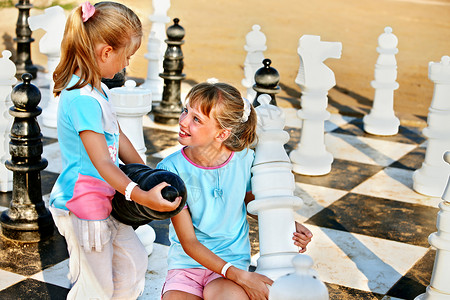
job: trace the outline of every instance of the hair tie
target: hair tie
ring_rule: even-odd
[[[92,5],[91,5],[89,1],[87,1],[81,4],[82,14],[82,18],[83,22],[85,22],[94,15],[95,11],[95,7]]]
[[[251,104],[248,99],[247,99],[243,97],[242,100],[243,98],[244,109],[243,114],[241,120],[242,124],[243,123],[247,122],[249,116],[251,112]]]

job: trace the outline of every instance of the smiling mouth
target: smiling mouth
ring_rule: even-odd
[[[189,137],[190,135],[184,131],[180,129],[179,136],[182,137]]]

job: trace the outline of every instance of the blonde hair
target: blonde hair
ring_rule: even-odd
[[[230,136],[223,142],[225,147],[232,151],[241,151],[251,146],[256,138],[257,115],[252,105],[250,113],[246,122],[241,122],[244,111],[244,101],[239,91],[231,85],[224,83],[201,83],[194,86],[189,92],[186,97],[190,106],[199,110],[205,115],[214,118],[222,129],[227,129],[231,131]]]
[[[135,52],[140,45],[142,37],[142,25],[138,17],[132,10],[121,4],[114,2],[99,2],[94,5],[95,9],[95,13],[85,22],[82,21],[82,11],[81,6],[75,9],[67,19],[63,40],[61,44],[61,59],[53,74],[53,79],[55,83],[53,92],[55,96],[59,95],[64,88],[66,88],[73,74],[79,68],[81,75],[80,79],[75,85],[68,88],[68,90],[81,88],[89,84],[94,87],[99,85],[101,80],[101,72],[97,63],[95,50],[95,46],[100,43],[104,43],[110,46],[116,51]]]

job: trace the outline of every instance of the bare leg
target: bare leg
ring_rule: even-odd
[[[205,286],[203,294],[205,300],[227,300],[231,299],[236,300],[248,300],[249,298],[243,288],[237,284],[230,280],[222,278],[219,278],[212,281]]]
[[[170,290],[163,294],[162,300],[200,300],[203,299],[199,297],[189,293],[175,290]]]

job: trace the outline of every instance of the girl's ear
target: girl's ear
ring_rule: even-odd
[[[108,58],[109,58],[112,53],[113,49],[112,47],[108,45],[104,45],[101,49],[100,54],[100,58],[102,62],[106,62]]]
[[[221,129],[217,135],[216,137],[220,142],[224,142],[231,134],[231,131],[228,129]]]

